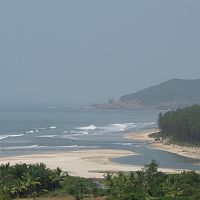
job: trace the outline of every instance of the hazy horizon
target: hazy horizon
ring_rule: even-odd
[[[1,26],[0,33],[0,85],[1,95],[0,104],[23,104],[74,105],[81,104],[88,105],[94,102],[104,102],[111,98],[116,99],[123,95],[131,93],[173,78],[200,79],[200,62],[199,58],[200,48],[200,29],[198,25],[200,17],[200,2],[183,0],[171,1],[148,0],[140,1],[118,1],[114,0],[108,1],[69,1],[41,0],[28,1],[24,0],[12,1],[0,1],[0,22]]]

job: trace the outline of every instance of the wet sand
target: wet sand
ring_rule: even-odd
[[[124,150],[104,149],[102,150],[100,149],[95,150],[74,151],[64,152],[60,152],[44,153],[28,155],[19,156],[11,157],[6,157],[0,158],[0,163],[6,163],[10,162],[10,164],[20,163],[20,162],[29,164],[30,163],[37,163],[41,162],[46,164],[48,168],[54,169],[58,167],[62,168],[62,169],[67,171],[71,175],[84,177],[91,178],[102,178],[106,172],[130,171],[134,171],[141,170],[144,166],[140,166],[121,164],[115,163],[110,160],[113,158],[133,155],[137,155],[133,152]],[[170,169],[160,168],[158,169],[164,172],[173,173],[180,172],[180,169]]]
[[[149,135],[151,134],[160,131],[157,129],[150,129],[145,131],[134,133],[129,133],[124,135],[124,138],[132,140],[149,142],[151,148],[160,150],[165,151],[179,155],[186,157],[194,158],[196,159],[200,159],[200,148],[198,147],[193,147],[181,146],[173,144],[166,144],[157,140],[156,142],[154,138],[150,138]]]

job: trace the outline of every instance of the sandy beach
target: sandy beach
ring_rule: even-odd
[[[92,150],[73,151],[59,152],[54,152],[35,154],[18,156],[8,157],[0,157],[0,164],[4,164],[10,162],[10,164],[20,163],[45,163],[49,168],[54,169],[59,167],[66,171],[71,175],[75,176],[79,176],[89,178],[102,178],[106,172],[112,172],[114,173],[120,171],[126,172],[127,171],[133,171],[142,170],[143,166],[130,165],[115,163],[111,161],[113,158],[129,156],[133,156],[137,154],[130,151],[125,150],[107,149],[96,149]],[[196,158],[200,159],[200,148],[186,147],[171,144],[169,145],[165,145],[161,143],[157,143],[154,139],[148,136],[153,133],[158,131],[158,129],[151,129],[145,131],[134,133],[129,133],[124,135],[124,138],[131,140],[135,140],[139,141],[148,142],[150,148],[166,151],[187,157]],[[164,172],[171,173],[177,173],[183,171],[182,169],[159,168],[159,170]],[[197,165],[200,164],[198,161]]]
[[[71,175],[84,177],[91,178],[102,178],[106,172],[128,171],[132,171],[141,170],[144,166],[138,166],[121,164],[115,163],[110,161],[110,159],[123,156],[137,155],[131,151],[121,150],[105,149],[101,150],[100,148],[95,150],[73,151],[66,152],[50,153],[45,153],[28,155],[18,156],[12,157],[0,158],[0,163],[8,163],[13,164],[22,162],[27,163],[36,163],[41,162],[45,163],[48,167],[53,169],[59,167],[67,171]],[[170,169],[160,168],[161,171],[171,173],[180,172],[180,169]]]
[[[150,147],[156,149],[165,151],[179,155],[192,158],[199,159],[200,159],[200,148],[194,147],[181,146],[173,144],[166,144],[168,145],[155,141],[155,139],[154,138],[150,138],[149,135],[151,134],[160,131],[157,129],[150,129],[145,131],[134,133],[129,133],[124,135],[124,138],[132,140],[143,141],[148,142],[150,143]],[[198,163],[196,164],[200,164],[200,163]]]
[[[154,140],[154,139],[149,137],[150,134],[155,133],[159,131],[158,129],[150,129],[146,130],[137,132],[124,134],[124,138],[131,140],[142,141],[148,142],[152,142],[153,144]]]

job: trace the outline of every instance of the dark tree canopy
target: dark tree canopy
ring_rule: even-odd
[[[181,142],[193,144],[198,145],[200,144],[200,105],[194,105],[189,107],[188,107],[171,111],[169,111],[165,113],[164,114],[160,113],[158,121],[158,124],[161,131],[162,136],[165,136]]]

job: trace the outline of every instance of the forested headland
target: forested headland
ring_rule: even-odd
[[[179,174],[167,174],[158,171],[158,165],[155,160],[145,166],[142,170],[134,172],[121,172],[113,174],[108,172],[103,179],[99,180],[70,176],[67,172],[63,171],[59,168],[55,169],[56,170],[48,169],[43,163],[35,164],[28,164],[22,163],[11,166],[9,163],[0,165],[0,200],[9,200],[25,198],[41,200],[39,198],[57,200],[61,199],[70,200],[81,200],[87,198],[93,200],[97,198],[103,200],[200,200],[200,174],[196,173],[195,171],[183,172]]]
[[[160,113],[159,116],[158,121],[158,125],[160,129],[160,133],[162,137],[166,137],[178,142],[195,145],[200,145],[200,105],[192,105],[194,106],[187,107],[166,112],[167,113]]]
[[[200,104],[200,79],[193,80],[183,79],[170,79],[172,80],[165,81],[161,83],[138,91],[134,93],[121,96],[118,100],[111,100],[107,103],[101,104],[94,104],[94,106],[98,108],[121,109],[147,109],[151,108],[158,109],[166,109],[170,108],[171,109],[182,108],[186,106],[190,106],[194,104]]]

